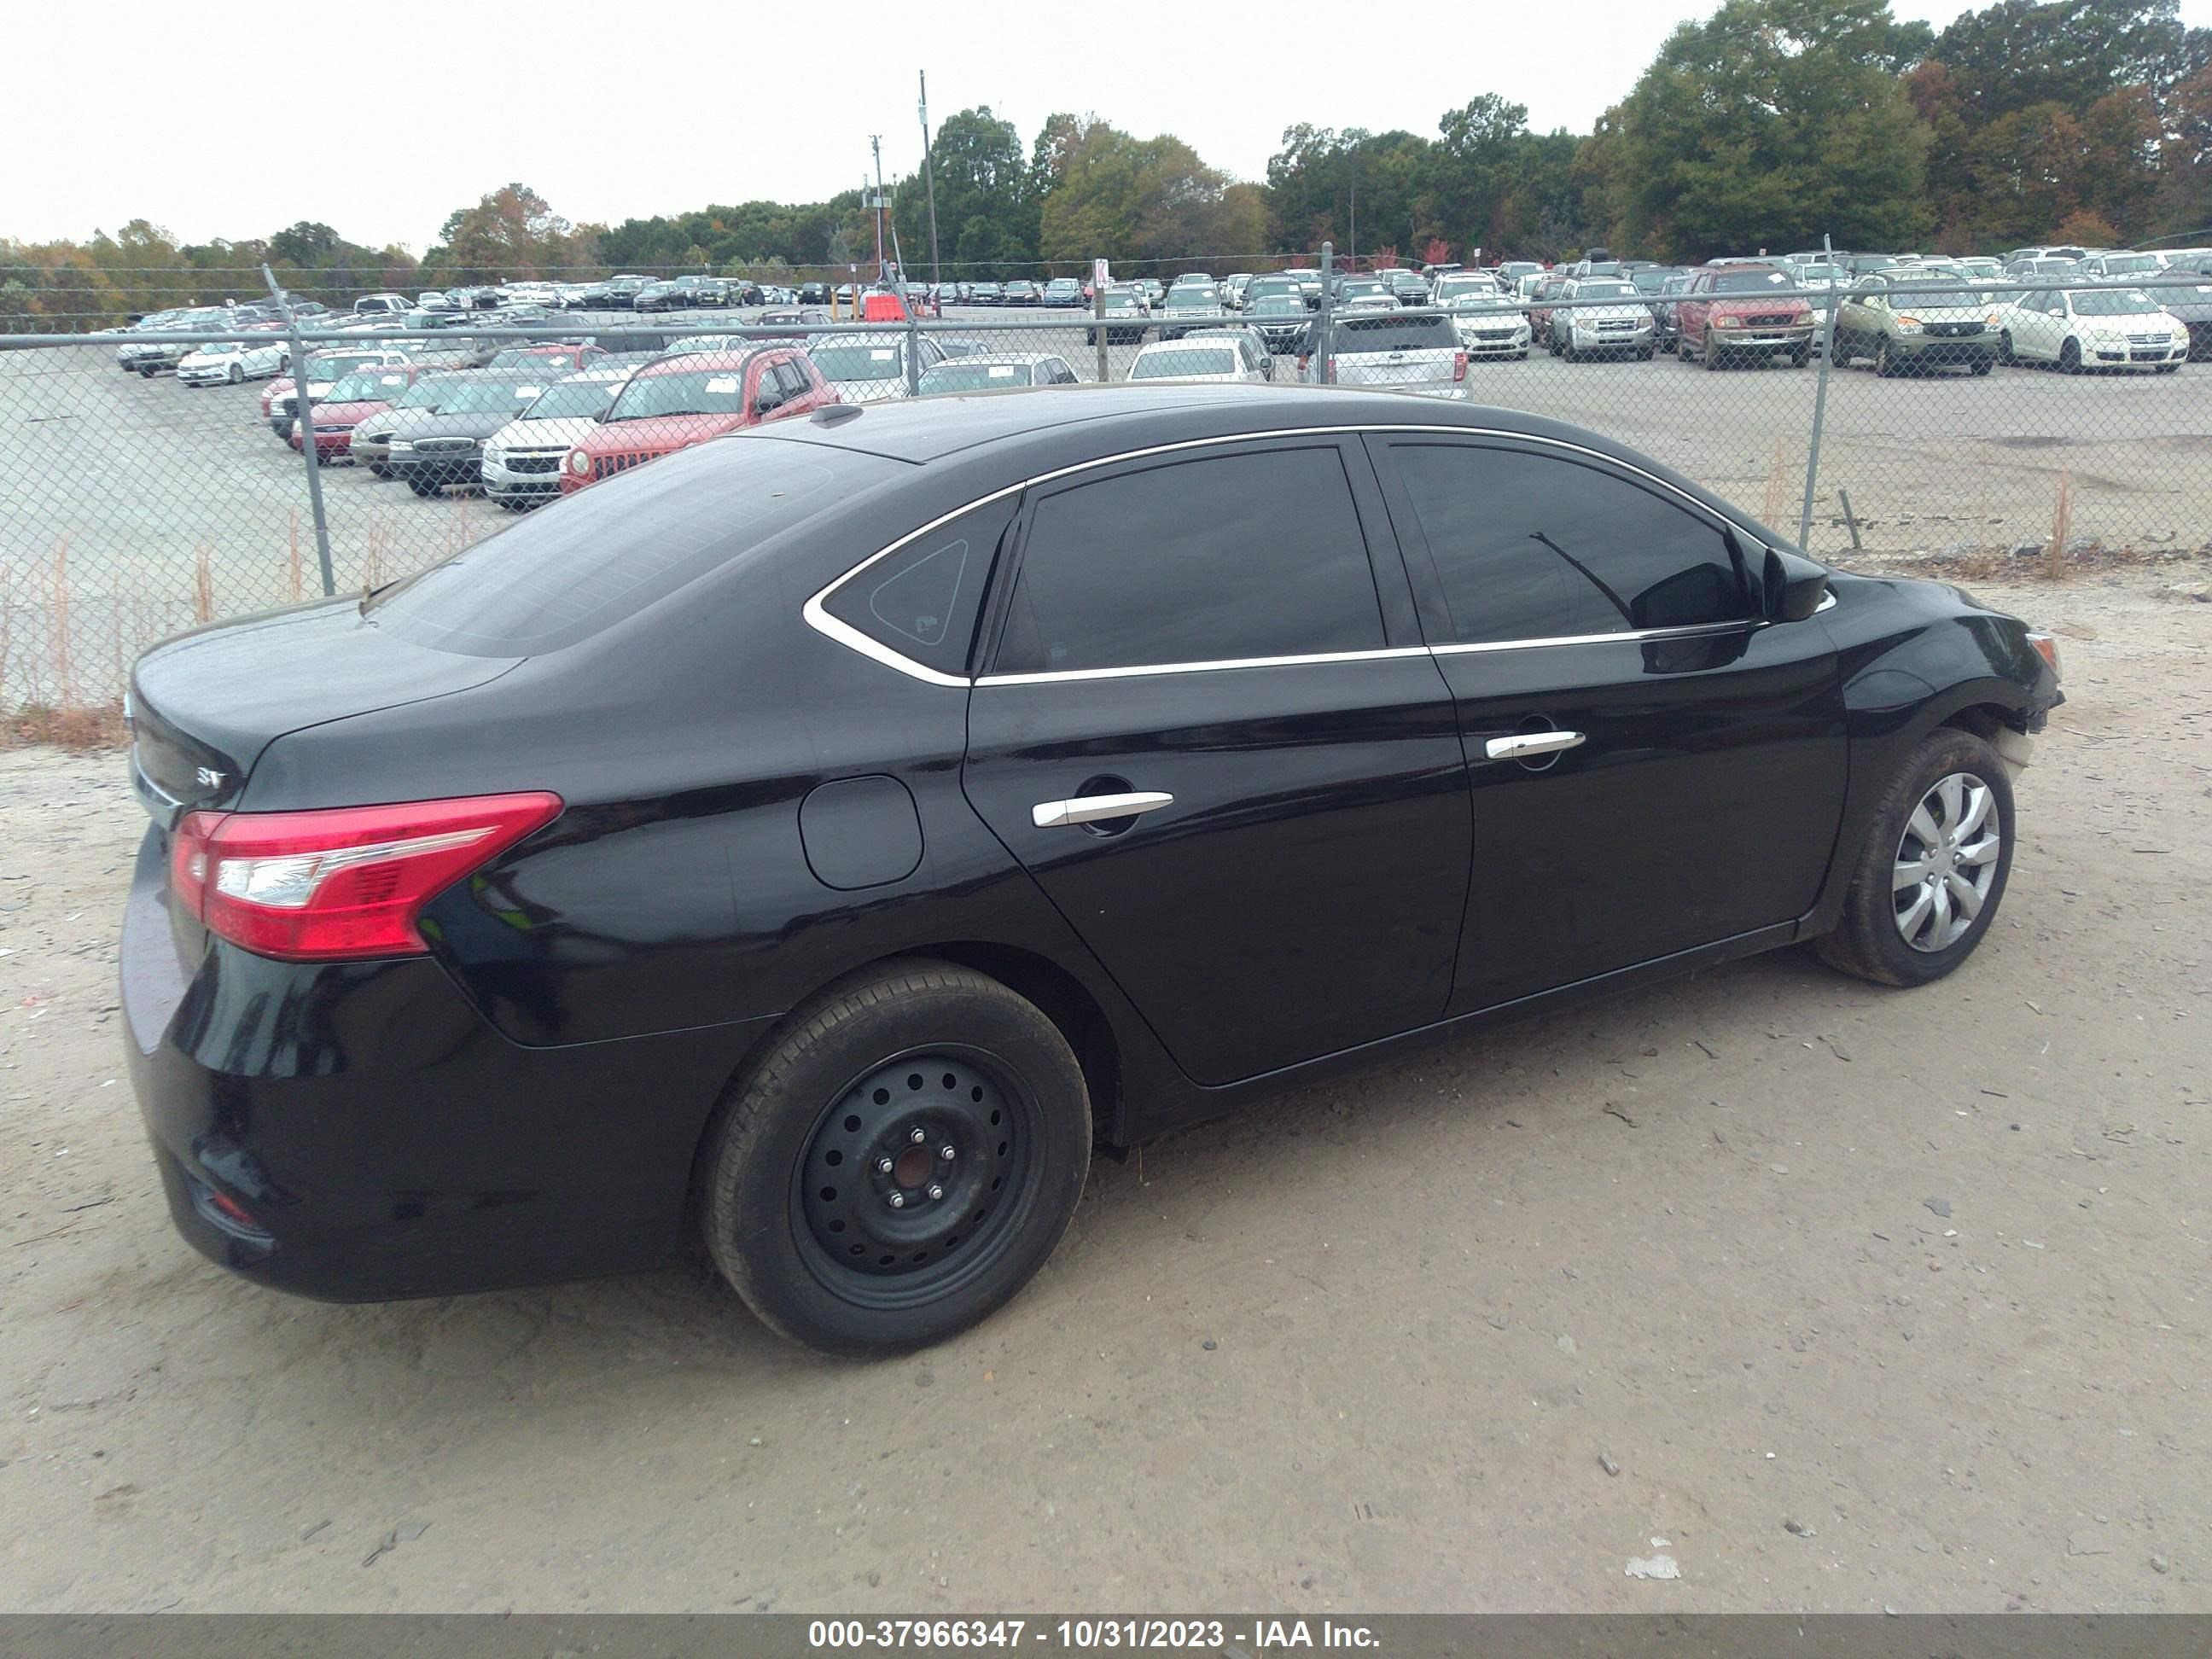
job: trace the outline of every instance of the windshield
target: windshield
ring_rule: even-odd
[[[1237,368],[1236,352],[1228,347],[1176,346],[1170,349],[1142,354],[1132,366],[1128,377],[1132,380],[1235,374]]]
[[[1139,310],[1141,303],[1138,296],[1128,293],[1110,293],[1104,297],[1103,307],[1108,312]]]
[[[951,392],[1025,386],[1031,383],[1030,366],[970,359],[937,365],[924,374],[920,386],[923,393]]]
[[[1303,299],[1294,295],[1270,295],[1248,303],[1249,314],[1262,316],[1306,316],[1308,310]]]
[[[874,345],[861,340],[817,345],[810,349],[809,354],[825,380],[848,381],[903,379],[900,349],[896,344]]]
[[[2124,316],[2155,313],[2161,308],[2141,290],[2128,289],[2107,292],[2094,291],[2078,292],[2072,295],[2075,314],[2084,316]]]
[[[1971,307],[1978,302],[1978,295],[1947,280],[1923,278],[1911,281],[1893,282],[1892,286],[1899,303],[1930,307]]]
[[[1646,269],[1632,273],[1630,281],[1640,293],[1651,294],[1662,291],[1666,283],[1674,273],[1662,269]]]
[[[1834,266],[1823,264],[1812,264],[1798,267],[1801,283],[1832,283],[1841,280],[1841,274]]]
[[[544,390],[543,381],[468,381],[439,401],[437,410],[442,415],[510,413],[533,401]]]
[[[339,404],[356,401],[391,401],[410,384],[406,372],[394,369],[363,370],[346,375],[332,386],[324,402]]]
[[[1576,285],[1571,297],[1579,299],[1636,298],[1638,292],[1632,284],[1625,282],[1606,281],[1585,281]]]
[[[438,408],[441,398],[464,383],[448,376],[443,380],[430,378],[417,380],[394,404],[395,409],[405,411]]]
[[[1346,279],[1340,286],[1339,292],[1341,296],[1348,299],[1364,295],[1388,294],[1388,286],[1379,279],[1370,277]]]
[[[1451,301],[1450,308],[1456,312],[1519,311],[1517,303],[1504,295],[1491,294],[1465,294]]]
[[[313,357],[310,362],[307,374],[310,384],[338,380],[362,368],[376,365],[381,359],[374,354]]]
[[[1784,274],[1778,270],[1735,270],[1720,275],[1714,280],[1713,291],[1717,293],[1756,293],[1776,289],[1785,289],[1796,285]]]
[[[615,422],[678,415],[700,415],[743,413],[743,372],[738,368],[672,371],[639,377],[627,383],[604,417]]]
[[[1431,349],[1457,350],[1459,337],[1449,320],[1440,316],[1408,316],[1402,313],[1356,315],[1339,321],[1334,327],[1337,350],[1341,353],[1376,353]]]
[[[1214,306],[1218,301],[1217,291],[1210,286],[1188,285],[1176,288],[1168,294],[1166,302],[1170,307]]]
[[[495,370],[532,368],[550,374],[567,371],[575,354],[572,352],[546,352],[541,348],[516,347],[500,350],[485,367]]]
[[[2108,274],[2131,274],[2152,272],[2163,269],[2162,263],[2153,255],[2136,255],[2107,258],[2103,261],[2103,269]]]

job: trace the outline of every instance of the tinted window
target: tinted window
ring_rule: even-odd
[[[1462,446],[1394,445],[1392,453],[1432,556],[1458,642],[1474,643],[1607,634],[1739,619],[1748,614],[1744,588],[1723,534],[1706,521],[1640,486],[1576,462],[1516,451]]]
[[[970,512],[868,566],[833,592],[823,604],[828,613],[909,659],[948,674],[965,673],[984,586],[999,541],[1015,509],[1018,498],[1012,495]]]
[[[595,634],[901,469],[899,464],[853,453],[741,438],[696,447],[594,485],[453,556],[367,607],[371,621],[417,643],[471,654],[518,657],[558,649]]]
[[[1334,350],[1343,354],[1431,349],[1455,350],[1459,343],[1456,332],[1449,319],[1440,316],[1385,315],[1356,315],[1338,319],[1334,325]]]
[[[1316,447],[1185,461],[1079,486],[1046,497],[1036,508],[994,669],[1000,672],[1038,672],[1376,649],[1384,644],[1378,600],[1346,476],[1334,447]]]

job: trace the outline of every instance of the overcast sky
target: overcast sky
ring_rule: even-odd
[[[1370,12],[1337,3],[1170,7],[738,6],[673,0],[624,9],[550,0],[518,7],[230,5],[201,15],[141,0],[26,7],[9,27],[9,129],[18,143],[0,206],[0,237],[81,238],[144,216],[189,241],[266,235],[301,218],[325,222],[356,242],[426,249],[450,210],[511,179],[530,183],[571,220],[610,222],[746,199],[816,200],[861,183],[878,132],[887,179],[920,165],[915,70],[928,72],[932,121],[977,103],[1016,123],[1026,145],[1054,111],[1092,112],[1141,137],[1170,131],[1231,174],[1257,179],[1291,123],[1433,133],[1441,113],[1487,91],[1527,105],[1533,127],[1582,130],[1627,92],[1680,16],[1716,9],[1689,0],[1580,0],[1567,6],[1479,0],[1467,7]],[[1944,0],[1893,0],[1896,14],[1942,24],[1967,7]],[[2182,0],[2187,21],[2212,24],[2212,0]]]

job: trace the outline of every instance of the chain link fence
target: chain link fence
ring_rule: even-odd
[[[134,655],[168,632],[325,592],[359,592],[422,568],[596,478],[724,431],[815,407],[1022,386],[1194,377],[1397,387],[1540,414],[1594,429],[1679,469],[1830,559],[1913,554],[1972,577],[2002,562],[2212,552],[2212,404],[2201,385],[2212,349],[2212,302],[2195,325],[2110,284],[1979,284],[1968,295],[1779,288],[1760,292],[1757,310],[1681,298],[1451,295],[1442,307],[1372,303],[1347,283],[1310,310],[1253,299],[1243,309],[1146,306],[1116,292],[1071,307],[945,304],[906,321],[858,323],[818,306],[718,306],[665,311],[471,312],[426,319],[308,314],[218,327],[198,313],[161,331],[0,336],[0,706],[95,707],[118,697]],[[309,414],[291,372],[304,362]]]

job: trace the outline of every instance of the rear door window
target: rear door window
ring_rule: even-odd
[[[1711,520],[1614,473],[1569,459],[1478,445],[1405,442],[1390,445],[1391,459],[1429,552],[1452,626],[1447,643],[1476,644],[1560,639],[1740,621],[1751,615],[1747,589],[1725,532]]]
[[[1206,457],[1153,466],[1060,489],[1036,503],[993,671],[1003,674],[1100,670],[1349,652],[1382,647],[1385,635],[1372,571],[1340,454],[1334,445],[1310,445]]]
[[[1459,344],[1455,330],[1449,319],[1436,315],[1402,316],[1386,314],[1368,316],[1356,315],[1338,319],[1334,325],[1334,349],[1340,354],[1376,353],[1431,349],[1456,350]]]

